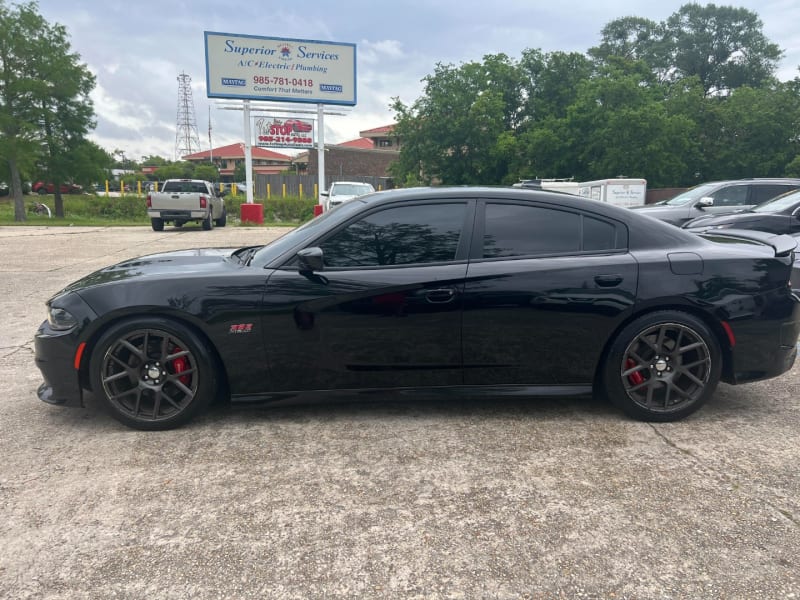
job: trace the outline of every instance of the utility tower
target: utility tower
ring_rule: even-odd
[[[201,151],[191,87],[191,77],[183,72],[178,76],[179,90],[175,147],[175,160],[181,160],[183,156]]]

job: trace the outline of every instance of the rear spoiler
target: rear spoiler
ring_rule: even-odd
[[[789,235],[772,233],[753,230],[746,230],[728,229],[720,230],[701,231],[697,232],[701,236],[708,239],[721,238],[729,238],[733,240],[740,240],[748,242],[755,242],[770,246],[774,249],[776,256],[788,256],[794,251],[798,244],[798,239]]]

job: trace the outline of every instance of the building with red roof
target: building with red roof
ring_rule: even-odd
[[[234,171],[239,164],[245,164],[245,143],[236,143],[225,146],[184,156],[183,160],[194,162],[207,162],[212,161],[219,169],[221,180],[227,182],[232,182]],[[253,175],[268,175],[281,173],[291,169],[292,157],[252,145],[251,149],[253,165]]]

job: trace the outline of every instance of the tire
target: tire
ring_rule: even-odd
[[[184,225],[184,221],[175,220],[174,225],[176,228],[180,228]]]
[[[702,320],[689,314],[678,311],[660,311],[644,315],[629,324],[617,335],[610,347],[603,370],[603,383],[610,400],[630,416],[639,420],[657,422],[677,421],[698,410],[714,392],[720,379],[722,364],[719,342]]]
[[[46,186],[43,186],[38,189],[37,193],[42,196],[47,195],[47,191]]]
[[[151,225],[153,230],[156,231],[163,231],[164,227],[164,221],[160,218],[151,218]]]
[[[132,319],[115,324],[102,335],[92,352],[90,364],[90,379],[95,396],[102,400],[112,416],[125,425],[142,430],[165,430],[183,425],[208,405],[217,392],[217,378],[207,345],[191,329],[177,322],[162,318],[153,317]]]
[[[208,231],[212,229],[213,229],[214,223],[211,212],[210,210],[209,213],[206,218],[202,220],[202,229]]]
[[[225,207],[223,207],[223,209],[222,214],[220,218],[215,220],[215,225],[219,227],[225,227],[227,222],[227,211]]]

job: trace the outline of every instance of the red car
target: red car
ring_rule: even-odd
[[[52,183],[45,183],[37,180],[32,187],[32,191],[41,195],[52,194],[55,192],[55,185]],[[75,184],[68,184],[64,183],[59,185],[60,193],[65,194],[78,194],[82,193],[82,186]]]
[[[312,129],[312,125],[310,122],[297,119],[289,119],[283,122],[285,126],[291,126],[294,131],[300,133],[310,132]]]

